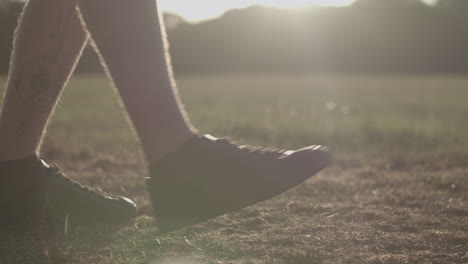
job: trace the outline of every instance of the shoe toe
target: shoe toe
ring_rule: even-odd
[[[137,207],[136,203],[132,200],[126,197],[120,197],[116,198],[120,201],[121,206],[121,210],[118,211],[121,212],[122,215],[122,219],[128,219],[128,220],[132,219],[137,216]]]
[[[307,175],[311,176],[324,168],[330,164],[332,160],[332,156],[328,147],[320,145],[312,145],[307,147],[294,151],[287,153],[286,152],[287,156],[286,160],[288,160],[289,164],[295,168],[303,170]]]

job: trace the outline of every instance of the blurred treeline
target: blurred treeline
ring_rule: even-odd
[[[241,10],[231,10],[220,18],[196,24],[187,23],[177,16],[166,14],[173,64],[176,71],[186,73],[209,72],[286,72],[290,71],[408,73],[468,73],[468,0],[440,0],[436,6],[423,5],[419,0],[359,0],[349,7],[335,8],[321,8],[315,7],[296,10],[277,9],[257,6]],[[18,2],[4,7],[0,14],[0,74],[7,71],[13,31],[22,7]],[[88,48],[83,57],[78,70],[82,72],[90,72],[101,71],[92,50]]]

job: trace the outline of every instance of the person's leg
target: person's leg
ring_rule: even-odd
[[[72,72],[87,40],[87,35],[80,23],[76,9],[77,0],[64,1],[60,0],[30,0],[25,8],[16,31],[6,92],[0,114],[0,160],[13,160],[30,156],[37,153],[46,125],[61,92]]]
[[[99,221],[110,222],[127,220],[135,216],[135,205],[129,200],[122,197],[116,198],[100,194],[75,182],[63,175],[58,168],[49,165],[37,157],[41,139],[46,125],[58,98],[74,67],[89,36],[82,26],[76,8],[77,0],[64,1],[60,0],[30,0],[23,12],[15,37],[6,94],[0,116],[0,229],[13,225],[39,221],[44,217],[43,213],[60,217],[70,216],[70,222],[92,222]]]
[[[148,161],[153,162],[160,159],[193,136],[194,132],[179,101],[172,74],[166,39],[161,15],[158,12],[156,0],[80,0],[80,8],[88,29],[100,52],[120,94],[140,139]]]
[[[273,151],[243,146],[210,136],[196,136],[179,102],[169,61],[167,46],[162,19],[155,0],[80,0],[80,8],[90,33],[98,48],[120,93],[142,143],[149,162],[151,177],[148,181],[151,199],[161,231],[170,231],[182,228],[237,209],[262,201],[289,189],[305,180],[328,165],[330,158],[327,148],[320,146],[312,146],[296,151]]]

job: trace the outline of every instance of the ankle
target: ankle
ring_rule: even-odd
[[[26,164],[37,163],[39,159],[36,155],[32,155],[32,156],[25,157],[17,159],[1,160],[0,161],[0,167],[3,166],[10,165],[8,166],[13,166],[17,165],[20,166]]]
[[[143,142],[145,154],[147,160],[149,164],[153,164],[174,151],[185,143],[187,142],[197,135],[196,131],[189,130],[184,131],[180,131],[177,133],[166,136],[165,137],[160,135],[155,138],[158,138],[151,143],[153,144],[146,144]]]
[[[36,152],[27,151],[23,152],[17,151],[3,151],[5,149],[1,149],[3,150],[0,152],[0,163],[4,162],[19,161],[24,160],[28,160],[34,157],[36,160],[38,156]]]

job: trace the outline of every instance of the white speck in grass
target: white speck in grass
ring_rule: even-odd
[[[270,106],[266,106],[264,110],[265,111],[265,115],[268,117],[271,117],[272,115],[272,108]]]
[[[334,101],[328,101],[326,104],[326,109],[329,111],[334,111],[336,109],[337,105]]]
[[[294,109],[290,109],[289,113],[292,118],[293,116],[293,118],[297,116],[298,114],[296,110]]]
[[[349,106],[343,105],[345,106],[341,106],[341,113],[345,115],[348,115],[350,113],[350,109]]]

